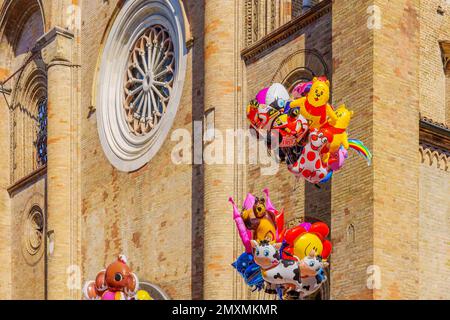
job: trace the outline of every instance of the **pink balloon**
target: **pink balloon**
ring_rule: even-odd
[[[330,165],[330,169],[333,171],[337,171],[341,169],[344,165],[345,162],[348,157],[348,152],[345,148],[341,147],[337,153],[336,157],[337,159],[337,161],[336,161],[331,164]]]
[[[107,291],[103,294],[102,299],[103,300],[109,300],[107,301],[115,300],[115,293],[110,291]]]
[[[257,100],[259,104],[265,104],[266,102],[266,98],[269,88],[266,88],[262,90],[257,94],[256,99]]]
[[[307,231],[309,231],[310,230],[312,225],[311,223],[305,223],[307,222],[300,224],[300,227],[302,227]]]
[[[311,83],[312,82],[307,82],[305,83],[301,83],[296,86],[295,87],[293,90],[292,95],[294,99],[298,99],[302,97],[304,94],[307,88]]]
[[[251,233],[252,232],[247,229],[239,211],[233,199],[231,198],[230,197],[229,201],[233,206],[233,218],[236,224],[236,226],[238,230],[239,235],[245,248],[247,253],[252,253],[251,240]]]
[[[270,198],[269,189],[266,189],[263,191],[266,196],[266,210],[271,211],[273,213],[275,213],[277,211],[272,203]]]
[[[246,210],[251,209],[254,205],[256,201],[255,195],[254,197],[251,193],[249,193],[246,198],[244,202],[244,204],[243,209]]]

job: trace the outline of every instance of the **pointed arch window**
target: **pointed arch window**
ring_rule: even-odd
[[[47,98],[43,98],[38,104],[37,123],[37,128],[35,145],[36,149],[37,161],[39,166],[47,165],[47,125],[48,121],[47,112]]]

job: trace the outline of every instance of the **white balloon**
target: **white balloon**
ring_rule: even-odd
[[[282,99],[286,101],[290,100],[290,96],[288,92],[284,86],[282,84],[278,83],[274,83],[269,89],[266,96],[266,105],[270,105],[271,104],[278,99]]]

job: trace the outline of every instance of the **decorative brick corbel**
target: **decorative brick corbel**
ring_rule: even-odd
[[[33,51],[40,51],[42,59],[49,69],[52,65],[66,65],[70,66],[72,62],[72,43],[74,39],[74,34],[67,30],[59,27],[55,27],[47,33],[42,36],[37,42],[36,46],[34,47]]]

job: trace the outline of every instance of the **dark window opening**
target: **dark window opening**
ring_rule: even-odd
[[[39,102],[38,106],[37,123],[38,127],[37,128],[37,132],[35,144],[37,155],[37,161],[39,166],[43,166],[47,164],[47,121],[48,123],[47,114],[47,99],[43,99]]]

